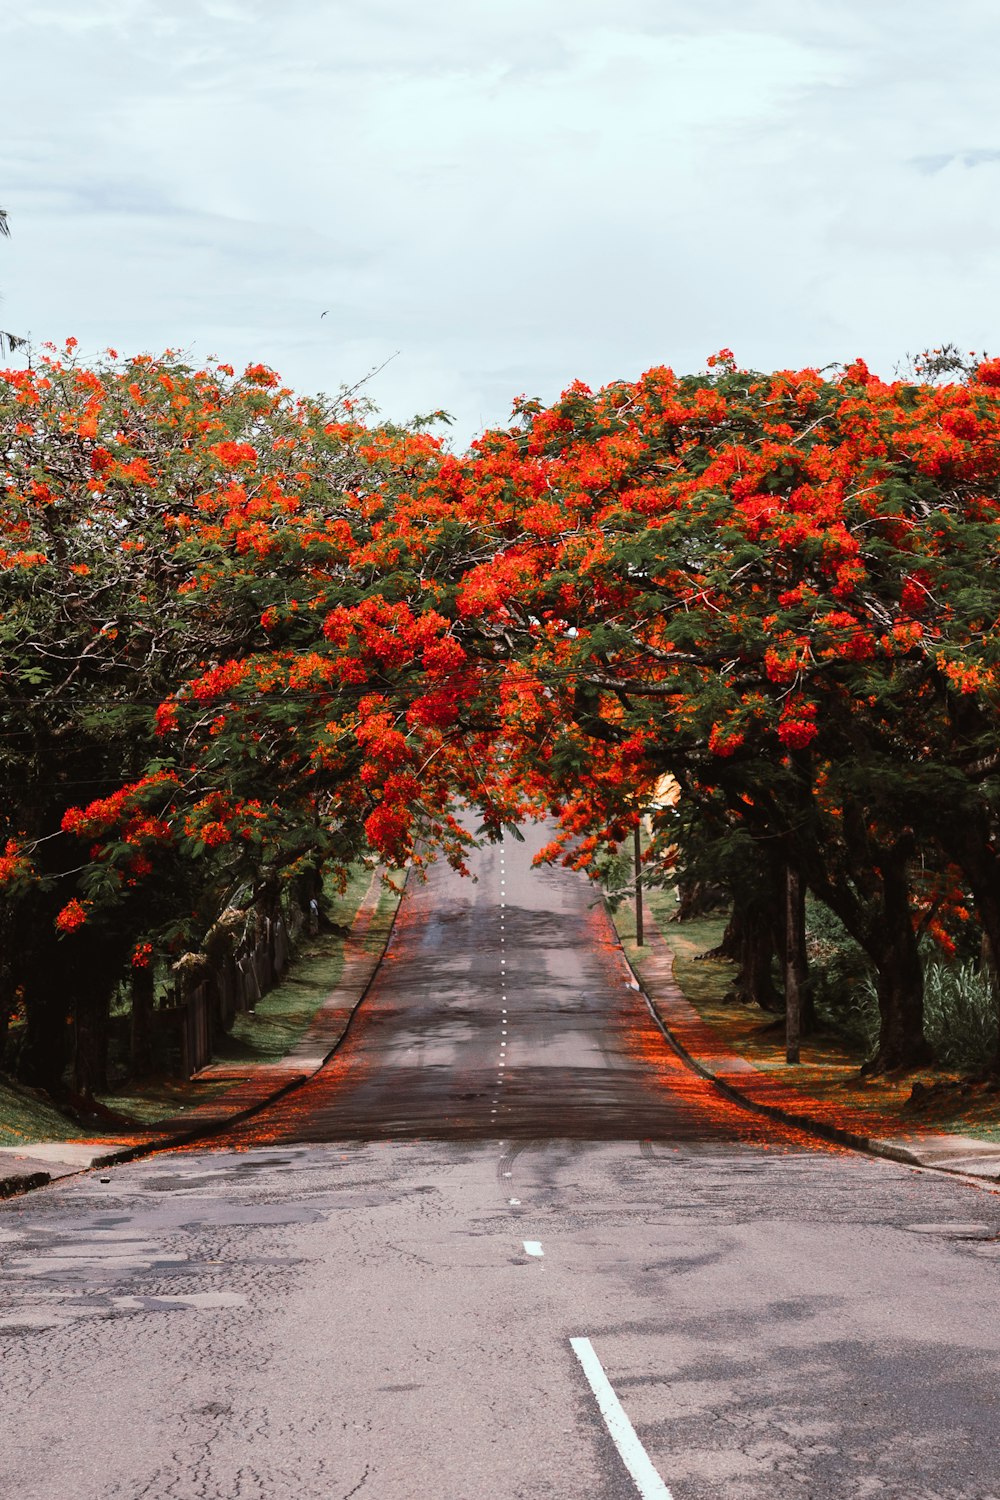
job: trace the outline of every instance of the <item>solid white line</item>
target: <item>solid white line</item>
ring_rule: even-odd
[[[532,1240],[528,1241],[523,1241],[523,1248],[528,1255],[541,1258],[545,1255],[541,1245],[541,1242]]]
[[[652,1464],[619,1401],[588,1338],[570,1338],[570,1344],[585,1373],[613,1441],[643,1500],[673,1500],[671,1493]]]

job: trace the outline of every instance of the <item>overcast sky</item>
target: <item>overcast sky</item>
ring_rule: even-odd
[[[456,416],[455,445],[506,419],[519,392],[551,399],[575,377],[596,385],[664,363],[689,371],[724,344],[745,364],[767,369],[864,357],[886,376],[906,353],[946,339],[1000,353],[1000,7],[992,0],[951,0],[949,6],[866,0],[357,0],[33,0],[0,8],[4,130],[0,150],[0,204],[8,210],[13,238],[0,244],[0,326],[43,340],[76,336],[86,350],[189,348],[196,358],[267,361],[300,391],[333,390],[396,355],[368,389],[386,414],[400,420],[442,405]]]

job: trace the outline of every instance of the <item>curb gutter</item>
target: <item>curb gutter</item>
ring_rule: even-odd
[[[400,899],[391,915],[381,949],[356,961],[361,986],[335,1029],[324,1034],[322,1055],[302,1071],[295,1071],[282,1082],[251,1102],[224,1115],[213,1114],[200,1122],[194,1120],[182,1128],[103,1154],[94,1155],[79,1165],[55,1173],[44,1170],[44,1154],[49,1143],[28,1144],[22,1154],[25,1162],[39,1169],[0,1175],[0,1201],[11,1198],[85,1172],[126,1163],[159,1152],[213,1137],[253,1117],[308,1082],[327,1065],[341,1046],[377,974],[393,933],[409,873],[407,867],[399,891]],[[374,892],[368,918],[357,935],[363,940],[378,904],[381,886],[375,873],[369,895]],[[320,1020],[329,1002],[329,997],[318,1009],[313,1021],[296,1047],[303,1047],[311,1030]],[[288,1073],[288,1062],[294,1059],[295,1048],[274,1066]],[[360,917],[370,899],[367,894],[358,911]],[[352,932],[345,941],[350,943],[358,923],[357,915]],[[343,979],[330,993],[335,995],[343,984]],[[205,1111],[211,1110],[211,1102],[206,1100]],[[226,1096],[217,1101],[221,1107]]]
[[[656,1025],[671,1049],[695,1072],[736,1105],[829,1142],[911,1166],[962,1177],[983,1186],[995,1187],[1000,1181],[1000,1148],[968,1137],[944,1133],[905,1137],[898,1140],[874,1135],[816,1118],[807,1112],[756,1099],[716,1073],[685,1046],[672,1029],[661,1008],[661,998],[654,987],[641,976],[628,957],[609,910],[605,907],[608,923],[624,963],[632,978],[632,986],[641,994]],[[658,959],[666,965],[668,982],[677,990],[677,997],[700,1023],[701,1018],[683,995],[673,977],[673,952],[661,933],[654,929],[654,946],[661,948]],[[768,1077],[736,1054],[743,1071],[761,1078]]]

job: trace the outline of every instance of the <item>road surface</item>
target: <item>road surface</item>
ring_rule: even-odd
[[[475,856],[475,884],[440,868],[408,894],[384,965],[338,1056],[317,1079],[224,1140],[65,1181],[0,1208],[3,1429],[0,1495],[23,1500],[438,1500],[732,1500],[1000,1500],[997,1293],[1000,1197],[964,1182],[817,1144],[732,1106],[673,1057],[632,988],[590,886],[569,872],[531,871],[535,836]]]

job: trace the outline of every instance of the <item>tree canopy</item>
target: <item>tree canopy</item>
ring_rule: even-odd
[[[177,354],[81,364],[72,341],[27,367],[0,372],[0,438],[5,496],[0,522],[0,837],[1,1008],[27,1015],[24,1076],[54,1084],[65,1065],[66,1019],[100,1007],[128,967],[198,947],[226,904],[271,902],[284,885],[325,868],[341,872],[358,853],[418,864],[438,850],[460,865],[468,839],[454,813],[461,802],[479,805],[488,837],[530,812],[552,811],[560,828],[548,852],[594,874],[647,808],[665,772],[681,783],[681,806],[659,809],[646,878],[672,879],[677,861],[703,865],[782,944],[771,891],[787,868],[839,917],[876,967],[883,1028],[875,1066],[905,1066],[924,1058],[919,937],[930,932],[946,950],[972,929],[1000,957],[1000,886],[997,881],[1000,360],[882,382],[859,360],[840,371],[747,372],[724,350],[692,377],[661,368],[595,392],[576,382],[551,407],[521,399],[509,428],[487,432],[459,457],[428,432],[381,423],[354,397],[299,399],[265,366],[194,368]]]

